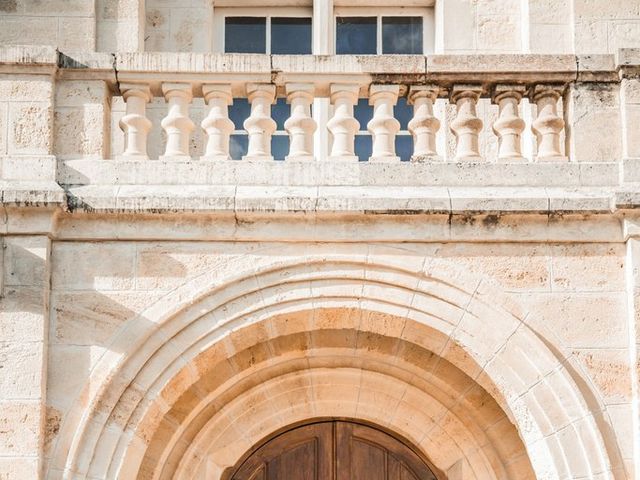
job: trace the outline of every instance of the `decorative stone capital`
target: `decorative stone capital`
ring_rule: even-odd
[[[509,98],[513,98],[519,103],[526,93],[527,89],[524,85],[513,85],[499,84],[495,86],[492,96],[492,103],[499,105],[501,100]]]
[[[315,87],[313,83],[285,83],[285,92],[287,96],[287,102],[290,103],[294,100],[298,98],[302,98],[309,102],[309,103],[313,102],[315,94]]]
[[[204,84],[202,87],[203,95],[204,99],[207,104],[211,104],[212,100],[216,99],[222,102],[227,105],[233,105],[233,98],[231,86],[230,84]]]
[[[429,99],[432,103],[436,101],[442,91],[441,87],[434,85],[412,85],[409,87],[409,91],[407,99],[407,103],[411,105],[415,105],[416,100],[423,99]]]
[[[144,84],[130,83],[121,83],[119,86],[122,95],[125,101],[132,97],[143,99],[145,103],[149,103],[153,97],[151,93],[149,85]]]
[[[255,99],[259,98],[268,100],[270,103],[274,103],[276,99],[276,86],[272,84],[247,83],[246,88],[247,97],[251,103]]]
[[[391,105],[396,105],[400,90],[399,85],[382,85],[372,84],[369,88],[369,104],[375,106],[376,102],[383,100],[387,100],[391,102]]]
[[[186,102],[191,102],[193,95],[192,88],[191,84],[187,83],[170,83],[164,82],[161,87],[163,94],[166,100],[169,100],[174,97],[179,97],[186,100]]]
[[[330,93],[331,103],[334,104],[339,101],[350,102],[353,106],[357,103],[360,90],[359,85],[355,84],[332,84],[330,87]]]
[[[474,105],[475,105],[484,91],[483,87],[476,85],[454,85],[450,92],[450,102],[457,104],[462,100],[468,99],[472,100]]]

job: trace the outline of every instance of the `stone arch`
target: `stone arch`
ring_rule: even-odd
[[[76,416],[66,420],[56,457],[67,478],[106,477],[119,469],[123,459],[137,455],[143,459],[147,444],[126,426],[135,424],[151,412],[150,396],[159,395],[164,385],[178,378],[193,383],[197,375],[191,363],[200,342],[208,343],[210,347],[243,326],[264,323],[265,319],[281,314],[323,308],[347,308],[395,316],[428,329],[418,343],[457,368],[490,394],[515,426],[527,450],[527,454],[537,478],[560,478],[599,475],[610,476],[612,471],[605,444],[580,390],[567,371],[563,363],[528,327],[524,313],[489,283],[467,274],[437,265],[381,256],[375,260],[365,255],[320,255],[310,251],[304,264],[259,257],[228,264],[227,270],[206,273],[162,299],[129,324],[114,340],[109,351],[97,364],[85,393],[74,410]]]

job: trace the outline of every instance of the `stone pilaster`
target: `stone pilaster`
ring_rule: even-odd
[[[50,239],[45,235],[0,237],[2,245],[0,265],[3,279],[0,293],[0,360],[2,367],[0,378],[0,429],[3,433],[0,437],[0,478],[43,479],[43,462],[47,413],[46,404],[49,280]]]

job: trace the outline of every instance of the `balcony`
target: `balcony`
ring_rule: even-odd
[[[55,171],[55,179],[68,195],[70,208],[112,211],[162,211],[246,209],[250,210],[428,212],[508,211],[537,212],[562,211],[607,212],[636,205],[635,182],[640,181],[640,149],[636,144],[638,99],[634,96],[640,53],[626,49],[618,55],[575,56],[571,55],[313,56],[147,53],[95,54],[59,54],[55,62],[14,56],[3,63],[5,70],[41,75],[44,68],[55,80],[50,155],[8,155],[5,164],[33,165],[32,172]],[[247,139],[246,151],[241,158],[230,159],[230,137],[241,130]],[[250,107],[241,125],[230,120],[229,107],[242,99]],[[275,160],[270,147],[275,134],[289,140],[284,158]],[[364,159],[354,148],[358,135],[371,135],[371,153]],[[371,116],[365,125],[358,121],[353,109],[364,102],[371,106]],[[275,120],[271,108],[278,99],[289,106],[288,118]],[[400,135],[411,150],[403,160],[395,149]],[[407,104],[403,119],[397,113],[397,103]]]

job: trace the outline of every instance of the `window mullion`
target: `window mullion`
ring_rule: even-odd
[[[267,54],[271,54],[271,16],[266,16],[266,27],[265,50]]]
[[[376,38],[377,44],[376,48],[377,50],[377,54],[379,55],[383,53],[382,44],[382,16],[378,14],[377,19]]]

